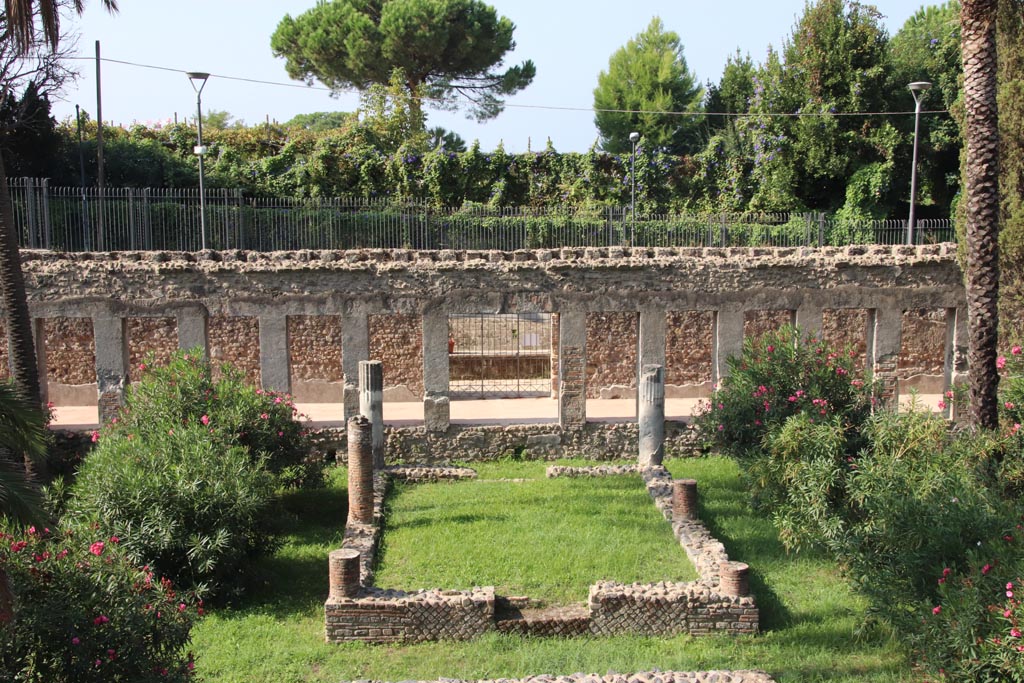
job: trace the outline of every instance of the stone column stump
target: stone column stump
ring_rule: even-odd
[[[738,597],[743,597],[749,595],[749,567],[746,563],[730,561],[720,563],[720,593],[727,596]]]
[[[639,464],[645,467],[662,465],[664,450],[665,404],[664,370],[662,365],[644,365],[640,376],[638,417],[639,429]]]
[[[351,418],[348,422],[347,436],[348,446],[348,474],[349,522],[368,525],[373,523],[374,507],[374,488],[373,475],[374,471],[372,449],[372,426],[368,419],[361,415]]]
[[[672,510],[673,520],[698,520],[698,496],[697,481],[693,479],[675,479],[673,483]]]
[[[357,550],[349,549],[339,549],[332,551],[329,555],[329,575],[330,587],[328,600],[333,601],[355,597],[360,589],[360,554]]]
[[[383,400],[383,368],[381,360],[359,361],[359,411],[361,415],[367,418],[372,426],[372,438],[373,466],[378,469],[382,469],[384,465]]]

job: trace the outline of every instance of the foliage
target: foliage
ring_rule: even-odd
[[[40,491],[26,470],[26,463],[43,463],[49,438],[46,427],[47,417],[37,406],[28,403],[20,396],[13,385],[7,382],[0,382],[0,518],[8,518],[19,523],[41,522],[45,519]]]
[[[39,683],[82,683],[116,681],[186,681],[192,678],[194,664],[191,653],[184,651],[189,643],[191,627],[203,608],[194,606],[193,598],[178,594],[170,582],[158,579],[149,568],[139,569],[128,560],[116,537],[106,536],[91,528],[77,533],[30,528],[26,532],[0,533],[0,567],[11,579],[16,605],[13,620],[4,625],[0,642],[0,680]]]
[[[102,434],[80,470],[72,488],[66,518],[81,528],[84,523],[95,523],[106,534],[120,537],[123,549],[135,563],[150,565],[155,571],[181,585],[207,595],[231,593],[237,589],[238,576],[244,572],[252,558],[273,552],[272,528],[275,517],[273,478],[240,446],[223,446],[207,427],[197,422],[184,426],[154,417],[154,422],[138,432],[116,430]]]
[[[1024,682],[1024,605],[1020,596],[1024,583],[1024,550],[1021,546],[1020,524],[998,537],[987,539],[980,548],[969,549],[966,565],[958,571],[946,566],[940,574],[931,576],[937,587],[937,597],[924,618],[922,628],[913,641],[922,669],[951,682]]]
[[[346,112],[314,112],[305,114],[297,114],[283,125],[287,128],[300,128],[306,130],[317,132],[321,132],[336,129],[348,124],[354,114]]]
[[[194,427],[208,433],[206,439],[217,448],[242,447],[249,455],[251,462],[260,464],[287,484],[318,485],[322,476],[320,463],[310,457],[311,445],[306,428],[296,419],[297,411],[291,397],[251,387],[237,369],[225,364],[219,368],[219,378],[214,379],[213,367],[199,349],[177,351],[166,365],[155,365],[150,361],[140,364],[141,377],[130,385],[126,393],[125,408],[115,422],[102,430],[103,437],[127,438],[129,434],[141,435],[151,433],[161,436],[168,431]]]
[[[497,116],[503,108],[503,99],[532,83],[536,70],[531,60],[499,72],[504,56],[515,47],[513,23],[479,0],[421,0],[366,2],[354,0],[335,0],[321,3],[294,18],[286,14],[270,39],[274,55],[285,58],[289,77],[312,84],[316,79],[335,91],[354,87],[364,92],[371,84],[388,84],[394,69],[403,70],[409,93],[418,99],[423,92],[436,107],[456,109],[460,104],[456,97],[465,97],[470,103],[470,113],[481,121]]]
[[[872,381],[856,370],[854,350],[834,351],[824,342],[813,336],[803,337],[796,328],[786,326],[757,338],[746,337],[741,357],[727,359],[729,372],[696,421],[704,442],[732,455],[743,456],[748,450],[758,448],[766,436],[793,415],[804,414],[810,425],[817,423],[835,424],[844,431],[853,430],[850,439],[869,413],[874,402]]]
[[[688,69],[679,36],[671,31],[666,31],[660,18],[654,16],[648,27],[610,57],[608,70],[600,72],[594,94],[595,124],[599,132],[601,149],[614,153],[625,153],[631,151],[630,132],[639,132],[648,147],[677,155],[692,153],[698,149],[700,118],[683,113],[699,111],[703,93],[696,78]]]

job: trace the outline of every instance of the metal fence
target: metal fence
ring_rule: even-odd
[[[556,208],[466,206],[446,209],[415,200],[374,200],[359,198],[247,198],[237,189],[206,189],[205,194],[206,247],[213,249],[279,250],[377,248],[514,250],[519,249],[598,246],[677,247],[733,246],[813,246],[861,244],[900,244],[906,240],[906,221],[899,220],[846,221],[818,212],[786,213],[632,214],[630,207]],[[46,180],[22,178],[9,181],[16,225],[22,247],[74,251],[166,250],[191,252],[201,248],[201,199],[197,189],[139,188],[51,187]],[[956,240],[951,220],[917,220],[913,241],[918,244]]]

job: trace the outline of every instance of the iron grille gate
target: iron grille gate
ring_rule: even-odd
[[[457,399],[538,397],[549,395],[551,390],[551,314],[531,313],[527,314],[492,314],[450,315],[449,323],[450,396]]]

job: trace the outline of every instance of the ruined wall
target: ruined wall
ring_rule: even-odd
[[[944,351],[944,343],[947,332],[947,313],[945,309],[921,309],[904,310],[902,340],[897,374],[902,378],[923,374],[940,376],[943,372],[945,360]]]
[[[177,322],[174,317],[129,317],[127,323],[129,358],[129,377],[133,379],[140,376],[143,362],[147,360],[157,365],[167,365],[171,356],[178,348]]]
[[[210,315],[208,323],[209,356],[214,366],[214,376],[220,375],[218,365],[225,362],[230,363],[240,370],[249,382],[260,385],[260,367],[259,324],[257,317],[251,316]]]
[[[383,369],[385,393],[385,400],[396,401],[421,401],[424,394],[423,381],[423,368],[422,327],[420,315],[396,314],[394,315],[371,315],[369,319],[370,351],[370,359],[385,361]]]
[[[287,320],[289,367],[293,395],[298,402],[308,403],[341,402],[343,377],[342,360],[342,320],[340,315],[288,315]]]
[[[596,312],[587,314],[586,369],[586,398],[626,398],[635,396],[638,340],[638,314],[633,312]]]
[[[855,366],[859,369],[865,369],[867,360],[867,343],[869,312],[864,309],[828,309],[822,312],[822,340],[828,345],[838,351],[849,349],[854,355]]]
[[[775,309],[761,309],[744,311],[744,338],[754,338],[762,336],[769,332],[775,331],[786,325],[791,325],[794,321],[793,310]]]
[[[665,373],[666,397],[685,397],[693,395],[692,391],[684,391],[682,387],[707,384],[712,380],[712,366],[714,311],[668,311],[666,321],[666,364]]]
[[[58,405],[89,405],[97,401],[94,330],[91,318],[71,317],[55,317],[44,320],[43,335],[47,371],[46,376],[48,400]]]

